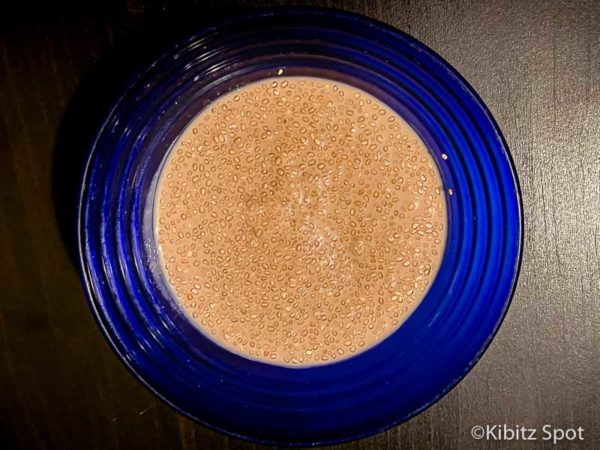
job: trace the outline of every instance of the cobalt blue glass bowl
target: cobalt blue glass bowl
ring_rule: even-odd
[[[127,367],[155,394],[182,413],[214,429],[258,442],[287,445],[315,445],[350,440],[376,433],[410,418],[439,400],[473,367],[495,334],[507,310],[518,275],[522,246],[522,209],[517,179],[508,149],[493,118],[473,89],[443,60],[423,44],[393,28],[367,18],[340,11],[308,8],[288,8],[255,12],[227,20],[200,31],[165,54],[133,80],[99,130],[85,171],[79,207],[79,247],[84,283],[91,308],[108,341]],[[159,269],[152,225],[152,212],[158,172],[172,143],[190,120],[218,96],[258,79],[274,76],[282,70],[287,75],[317,76],[345,82],[375,95],[403,116],[419,134],[437,161],[445,186],[449,218],[448,238],[441,270],[423,302],[395,333],[371,349],[341,362],[308,368],[287,368],[246,359],[220,347],[186,319],[169,293]]]

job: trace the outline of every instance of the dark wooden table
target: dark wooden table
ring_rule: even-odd
[[[542,439],[541,426],[585,428],[583,442],[567,444],[579,448],[600,448],[599,416],[600,356],[600,5],[597,1],[363,1],[311,1],[315,4],[345,8],[383,20],[423,41],[454,65],[477,90],[499,122],[513,154],[522,185],[525,214],[525,251],[518,289],[501,331],[474,370],[444,399],[408,423],[371,438],[337,447],[347,449],[437,448],[441,449],[553,447]],[[68,175],[81,159],[89,134],[130,63],[201,22],[230,9],[289,2],[232,1],[189,2],[128,0],[114,4],[102,2],[15,2],[0,11],[0,448],[122,449],[259,449],[263,447],[219,435],[182,417],[156,399],[127,372],[104,341],[89,312],[69,252],[69,211],[75,188]],[[473,425],[517,425],[538,429],[537,442],[478,442],[469,435]]]

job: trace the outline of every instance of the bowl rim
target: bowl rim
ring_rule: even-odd
[[[134,377],[138,381],[164,403],[191,420],[213,430],[235,438],[266,445],[291,447],[333,445],[361,439],[381,433],[406,422],[442,399],[462,381],[487,351],[505,319],[515,294],[521,269],[524,245],[524,229],[522,192],[514,161],[505,138],[497,122],[477,92],[459,72],[441,56],[425,44],[408,34],[384,22],[364,15],[335,8],[311,6],[283,6],[277,7],[259,8],[231,15],[212,24],[201,27],[177,42],[154,58],[154,62],[138,70],[121,91],[108,110],[94,135],[82,175],[77,206],[77,221],[76,225],[79,271],[87,302],[94,318],[104,337],[120,361]],[[464,91],[470,95],[492,126],[501,144],[501,149],[510,169],[516,200],[518,228],[517,249],[513,266],[514,272],[503,308],[490,333],[483,342],[478,352],[465,367],[461,374],[453,380],[432,399],[402,418],[387,423],[379,428],[335,439],[314,442],[298,441],[288,442],[258,438],[222,428],[199,418],[175,404],[143,378],[119,349],[105,324],[101,321],[92,286],[92,275],[85,256],[85,227],[84,223],[85,197],[87,191],[91,167],[100,137],[107,127],[110,118],[140,78],[144,77],[157,62],[175,52],[187,42],[195,40],[210,30],[240,21],[249,20],[255,17],[265,17],[280,14],[292,15],[307,14],[329,15],[332,19],[339,16],[371,26],[375,31],[383,31],[389,34],[398,35],[423,50],[453,77]]]

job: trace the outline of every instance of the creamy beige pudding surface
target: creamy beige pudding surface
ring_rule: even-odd
[[[162,267],[172,291],[191,320],[222,346],[247,357],[282,365],[316,365],[347,358],[370,347],[396,330],[421,301],[438,271],[446,240],[446,207],[442,184],[435,163],[417,134],[391,109],[367,93],[344,84],[316,78],[278,77],[251,84],[218,99],[194,119],[175,143],[160,177],[155,208],[155,227]]]

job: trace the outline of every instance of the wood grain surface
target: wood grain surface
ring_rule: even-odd
[[[501,330],[477,366],[447,397],[411,421],[377,436],[334,447],[340,450],[510,448],[553,448],[538,431],[537,442],[506,442],[476,441],[469,436],[473,425],[504,424],[540,429],[544,425],[584,428],[584,441],[564,444],[560,447],[600,449],[600,152],[600,3],[595,1],[366,1],[340,0],[302,3],[343,8],[377,18],[411,34],[438,52],[464,75],[488,105],[502,129],[514,158],[522,186],[525,216],[525,252],[517,292]],[[219,14],[262,5],[287,4],[291,2],[229,1],[187,2],[130,0],[119,2],[13,2],[0,10],[0,449],[261,449],[265,447],[233,439],[199,426],[171,410],[135,381],[105,343],[89,311],[72,261],[71,204],[76,188],[71,175],[83,156],[90,134],[130,67],[178,35]]]

